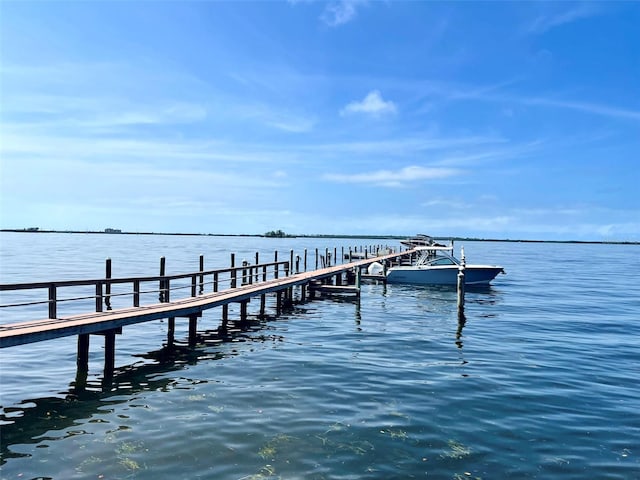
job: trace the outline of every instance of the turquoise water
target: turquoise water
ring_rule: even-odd
[[[640,479],[640,281],[639,246],[464,242],[468,263],[498,263],[506,268],[490,289],[467,292],[466,323],[458,323],[455,290],[399,285],[363,284],[361,301],[323,299],[298,305],[277,318],[255,321],[222,339],[215,334],[222,313],[217,308],[205,313],[198,326],[204,340],[195,348],[163,349],[167,324],[159,321],[128,327],[117,338],[116,375],[109,385],[101,378],[103,341],[92,336],[88,392],[74,393],[76,338],[70,338],[0,350],[1,478],[109,479],[134,478],[315,479],[495,478]],[[390,243],[386,241],[2,233],[0,279],[2,283],[103,276],[105,257],[112,257],[114,276],[156,274],[160,255],[166,256],[169,274],[197,270],[199,253],[205,255],[207,268],[227,267],[230,253],[251,260],[258,250],[265,261],[276,249],[284,260],[291,250]],[[188,324],[177,319],[176,338],[186,338]],[[20,317],[2,308],[2,323]],[[256,313],[260,302],[251,302],[249,312]]]

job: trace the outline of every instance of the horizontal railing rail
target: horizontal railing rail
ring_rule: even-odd
[[[170,302],[170,292],[189,289],[192,298],[204,293],[206,286],[215,293],[223,287],[230,289],[255,282],[266,281],[269,277],[278,278],[281,273],[288,277],[292,272],[290,260],[253,264],[244,263],[238,266],[176,274],[137,277],[103,278],[0,284],[0,292],[15,292],[29,290],[48,290],[48,298],[40,300],[16,301],[0,305],[1,309],[48,304],[48,318],[53,319],[58,317],[58,303],[86,300],[95,300],[95,311],[111,310],[111,297],[133,296],[133,307],[140,307],[140,295],[157,294],[160,303]],[[91,287],[96,290],[94,294],[81,294],[59,299],[59,289],[69,287]],[[111,292],[111,286],[132,284],[132,292]],[[158,288],[141,290],[141,284],[158,282]],[[176,285],[176,281],[191,280]]]
[[[194,275],[198,276],[202,275],[206,276],[216,274],[236,272],[251,268],[255,269],[259,267],[284,266],[288,266],[290,261],[278,261],[258,264],[217,269],[179,274],[136,277],[106,278],[86,279],[20,283],[0,284],[0,291],[10,291],[32,289],[47,288],[52,285],[57,287],[84,286],[93,285],[97,283],[112,284],[131,283],[135,281],[146,282],[150,282],[164,280],[177,280],[191,277]]]

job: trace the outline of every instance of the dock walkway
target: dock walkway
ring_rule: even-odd
[[[290,262],[275,262],[250,266],[245,262],[242,267],[234,267],[206,272],[202,271],[182,275],[117,279],[108,278],[95,280],[24,284],[0,284],[0,291],[10,291],[32,289],[49,289],[49,300],[41,303],[49,303],[49,318],[0,325],[0,348],[4,348],[49,340],[67,336],[78,335],[78,363],[84,362],[88,349],[88,335],[97,334],[105,336],[105,341],[113,345],[115,334],[121,334],[123,327],[139,323],[168,318],[169,322],[168,340],[172,343],[175,317],[186,317],[190,320],[189,331],[190,343],[195,340],[197,321],[204,311],[219,306],[223,306],[223,323],[227,320],[228,307],[229,303],[240,303],[242,319],[246,319],[246,305],[254,297],[261,297],[261,314],[264,314],[265,294],[278,293],[277,307],[279,311],[282,294],[291,301],[293,287],[301,287],[303,299],[307,290],[321,284],[328,284],[333,278],[337,287],[344,287],[342,277],[349,272],[356,273],[359,281],[361,269],[377,261],[397,261],[412,254],[412,250],[390,253],[300,273],[292,273],[293,253]],[[57,288],[76,285],[95,286],[96,312],[59,316],[56,309]],[[134,307],[111,309],[110,302],[111,285],[130,282],[133,286]],[[169,301],[169,279],[192,278],[191,296]],[[140,305],[140,284],[144,282],[160,281],[160,303]],[[214,292],[203,293],[203,275],[214,275]],[[230,288],[218,291],[219,275],[224,272],[230,275]],[[273,278],[267,279],[267,267],[274,267]],[[284,266],[285,276],[278,278],[278,266]],[[238,271],[242,272],[242,285],[236,286]],[[198,276],[200,280],[200,295],[196,293]],[[335,288],[335,291],[347,291],[347,288]],[[106,356],[112,356],[114,352],[105,352]],[[104,312],[103,303],[109,307]]]

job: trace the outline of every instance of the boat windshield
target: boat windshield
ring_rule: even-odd
[[[416,265],[437,265],[441,266],[454,265],[458,265],[461,263],[448,252],[452,252],[450,248],[444,249],[445,248],[437,249],[425,249],[420,250],[419,256],[416,262]]]
[[[428,262],[429,265],[457,265],[451,258],[443,257],[439,258],[436,258]]]

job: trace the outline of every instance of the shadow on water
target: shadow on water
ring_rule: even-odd
[[[61,392],[59,397],[47,397],[24,400],[15,406],[3,407],[0,413],[0,465],[4,465],[10,458],[26,457],[30,455],[11,451],[10,446],[20,444],[38,444],[44,441],[60,439],[86,433],[73,427],[81,424],[110,405],[124,404],[140,392],[170,390],[176,382],[175,375],[166,375],[202,361],[217,360],[239,355],[239,349],[215,350],[216,346],[229,343],[283,341],[284,337],[278,335],[259,333],[269,329],[268,324],[280,317],[271,314],[260,318],[251,316],[244,320],[230,320],[216,329],[198,332],[196,346],[190,346],[187,341],[176,341],[157,350],[132,356],[145,360],[132,365],[116,368],[110,377],[80,375],[80,379],[70,383],[67,391]],[[290,316],[302,315],[307,311],[298,306],[292,305],[282,312]],[[355,322],[358,326],[361,319],[359,302],[356,302]],[[348,300],[337,298],[329,300],[344,302]]]
[[[244,321],[229,321],[227,328],[198,333],[198,344],[193,348],[186,342],[177,342],[157,350],[134,356],[146,361],[115,369],[111,377],[92,377],[79,386],[75,381],[70,383],[67,391],[60,393],[62,397],[47,397],[24,400],[15,406],[5,407],[0,415],[0,465],[5,464],[8,459],[27,456],[10,451],[10,446],[18,444],[37,444],[43,441],[61,439],[85,432],[72,429],[110,405],[124,404],[137,394],[146,391],[169,391],[176,382],[175,375],[166,375],[202,361],[217,360],[238,355],[238,349],[219,351],[214,350],[216,345],[233,342],[280,340],[283,338],[266,335],[248,335],[264,329],[266,322],[273,318],[259,319],[249,318]],[[288,313],[295,313],[295,308]],[[57,436],[51,432],[58,432]]]

